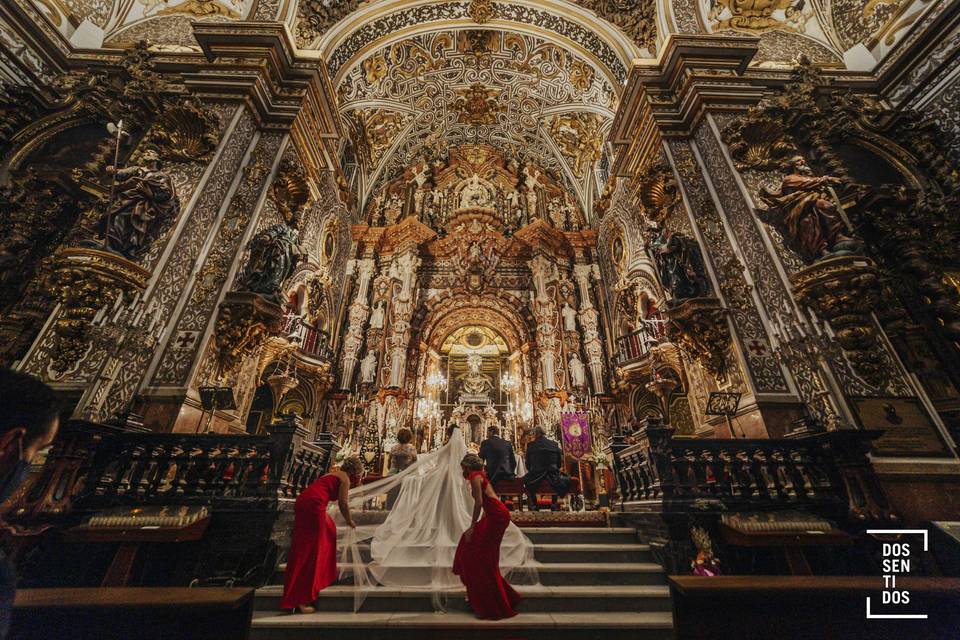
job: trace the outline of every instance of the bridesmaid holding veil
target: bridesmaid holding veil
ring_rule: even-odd
[[[483,470],[483,460],[475,454],[468,454],[461,460],[461,469],[471,488],[474,501],[471,525],[462,535],[455,554],[453,572],[459,576],[466,588],[469,601],[478,618],[496,620],[514,616],[521,597],[502,576],[500,570],[500,549],[504,534],[510,524],[509,512],[494,492]]]
[[[309,485],[297,498],[294,507],[295,516],[292,540],[288,555],[281,609],[293,609],[295,613],[311,613],[315,610],[313,606],[320,591],[337,580],[337,527],[327,511],[328,503],[333,499],[337,498],[341,514],[348,526],[355,527],[349,510],[348,493],[351,485],[358,485],[364,469],[359,458],[352,457],[345,459],[338,469],[322,476]]]

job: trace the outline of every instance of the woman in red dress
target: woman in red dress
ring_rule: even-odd
[[[475,454],[467,454],[461,462],[462,473],[470,485],[475,503],[470,527],[463,534],[459,542],[454,559],[453,572],[459,576],[466,588],[469,601],[478,618],[495,620],[516,616],[515,608],[521,600],[520,596],[502,576],[499,567],[501,543],[505,532],[510,523],[509,511],[497,497],[483,471],[484,461]]]
[[[348,492],[351,486],[358,484],[364,467],[358,457],[345,459],[338,469],[322,476],[312,483],[300,494],[295,503],[295,518],[291,545],[288,554],[283,597],[279,606],[283,609],[292,609],[300,613],[311,613],[315,611],[314,604],[320,591],[337,580],[336,547],[337,532],[334,521],[327,513],[328,502],[337,496],[340,512],[349,526],[356,528],[349,511]]]

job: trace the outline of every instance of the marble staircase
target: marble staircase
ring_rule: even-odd
[[[543,638],[554,640],[595,638],[601,632],[606,640],[629,638],[636,640],[665,640],[673,636],[669,593],[662,568],[653,562],[648,546],[638,543],[634,529],[601,527],[549,528],[524,527],[534,544],[540,579],[540,585],[516,587],[525,598],[517,617],[501,621],[480,621],[473,616],[461,588],[442,593],[446,606],[445,613],[434,613],[430,592],[381,588],[368,595],[359,612],[353,613],[353,585],[336,585],[322,592],[315,615],[292,615],[277,611],[281,593],[282,571],[277,572],[273,584],[257,590],[251,640],[300,639],[320,640],[361,638],[365,640],[502,638],[506,639]]]

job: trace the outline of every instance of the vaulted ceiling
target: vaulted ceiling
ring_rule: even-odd
[[[503,31],[473,29],[455,30],[443,29],[405,39],[370,51],[345,72],[337,88],[339,106],[351,132],[363,176],[360,189],[362,198],[420,158],[430,160],[461,143],[485,143],[500,149],[518,160],[531,162],[548,171],[583,203],[601,154],[602,146],[617,106],[617,91],[604,73],[590,61],[542,38]]]

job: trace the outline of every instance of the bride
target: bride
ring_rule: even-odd
[[[460,428],[454,428],[448,442],[438,450],[422,455],[401,473],[352,489],[349,494],[349,506],[358,525],[355,529],[341,525],[342,516],[332,508],[330,514],[337,521],[340,575],[352,574],[355,587],[355,609],[359,607],[366,593],[378,585],[390,587],[419,588],[433,592],[435,608],[443,608],[437,592],[461,587],[460,579],[452,571],[455,552],[461,535],[471,524],[473,501],[469,486],[464,480],[460,462],[468,451]],[[500,555],[500,564],[504,574],[511,582],[537,583],[532,542],[511,522],[504,535]],[[375,506],[383,501],[383,495],[399,486],[399,494],[388,512]]]

